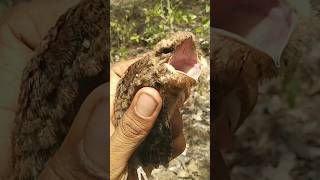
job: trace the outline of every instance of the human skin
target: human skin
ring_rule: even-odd
[[[124,122],[130,119],[136,124],[132,126],[122,126],[128,123],[121,123],[116,129],[110,121],[110,128],[111,142],[110,153],[116,155],[110,157],[110,169],[111,177],[118,177],[122,176],[127,173],[125,171],[127,162],[138,146],[143,140],[151,129],[153,124],[157,118],[156,114],[153,114],[145,119],[146,115],[139,116],[135,109],[131,105],[125,116],[126,118],[121,121]],[[183,125],[182,121],[182,117],[178,110],[174,114],[172,132],[173,139],[172,146],[173,158],[177,156],[182,153],[185,148],[185,139],[182,130]],[[120,62],[112,66],[110,78],[111,82],[110,87],[110,98],[111,106],[110,110],[111,114],[110,118],[113,118],[113,105],[112,103],[115,97],[117,84],[121,77],[124,75],[125,71],[136,59],[132,59],[132,60]],[[136,103],[137,95],[145,93],[149,95],[161,105],[162,101],[160,95],[155,89],[149,87],[145,87],[138,91],[132,103],[132,104]],[[146,173],[150,175],[151,167],[145,167]],[[143,102],[148,104],[144,105],[147,107],[153,106],[149,104],[147,98]],[[124,139],[126,136],[128,141],[124,142],[123,140],[116,141],[117,137],[120,139]],[[156,111],[157,113],[160,111],[160,107]],[[140,124],[143,126],[138,127],[135,125],[139,125]],[[132,153],[128,154],[128,149]],[[122,151],[126,149],[126,153]]]
[[[13,8],[2,18],[0,26],[0,83],[9,85],[3,86],[1,91],[3,95],[0,98],[0,123],[3,130],[0,131],[0,146],[2,147],[0,155],[0,177],[7,177],[12,172],[11,151],[11,131],[14,119],[23,68],[33,55],[41,40],[47,32],[55,23],[58,17],[70,7],[79,2],[78,0],[35,0],[31,2],[19,5]],[[105,135],[107,132],[107,126],[103,118],[110,116],[112,119],[112,113],[108,114],[108,108],[109,100],[111,105],[110,112],[112,112],[112,107],[116,86],[118,81],[126,69],[134,60],[113,65],[111,69],[110,84],[106,83],[98,87],[90,93],[83,103],[64,142],[56,154],[52,157],[47,166],[41,174],[39,179],[54,179],[65,178],[70,179],[85,178],[94,179],[98,176],[102,177],[107,175],[107,139]],[[138,92],[126,114],[123,121],[125,125],[115,128],[110,121],[110,163],[111,167],[110,176],[118,179],[127,173],[126,169],[128,161],[135,150],[147,135],[153,124],[161,107],[162,101],[157,91],[151,88],[144,88]],[[175,157],[185,149],[185,141],[182,131],[182,122],[181,115],[177,110],[175,120],[173,123],[173,153]],[[154,100],[142,108],[136,108],[138,105],[138,95],[141,99],[142,94],[149,94],[143,100],[148,102],[148,97]],[[79,157],[79,144],[82,144],[86,157]],[[80,161],[90,161],[92,166],[89,171],[85,163]],[[152,102],[156,104],[156,108],[150,109]],[[110,97],[109,94],[109,85],[110,87]],[[152,111],[150,116],[147,115]]]

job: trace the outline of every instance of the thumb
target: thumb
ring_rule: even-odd
[[[162,104],[162,100],[160,95],[158,91],[150,87],[146,87],[139,90],[136,94],[129,108],[124,115],[122,119],[111,138],[110,147],[110,165],[111,167],[110,172],[118,171],[119,170],[123,171],[126,167],[128,161],[138,147],[143,141],[150,131],[161,109]]]

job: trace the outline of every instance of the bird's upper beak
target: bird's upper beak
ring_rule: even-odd
[[[236,39],[249,45],[269,55],[274,61],[276,66],[280,66],[280,59],[283,51],[288,42],[290,36],[293,30],[297,18],[296,11],[284,0],[258,0],[260,1],[252,0],[243,1],[231,0],[215,0],[213,4],[212,23],[211,30]]]
[[[177,71],[186,75],[196,80],[198,79],[201,73],[201,67],[199,63],[198,62],[198,57],[196,48],[193,40],[192,37],[190,37],[182,42],[176,49],[176,50],[170,59],[168,63],[170,65]]]

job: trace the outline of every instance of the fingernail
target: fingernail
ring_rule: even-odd
[[[158,104],[156,100],[151,96],[150,95],[145,93],[141,93],[139,96],[135,106],[135,112],[140,116],[143,118],[152,116],[152,115],[156,109],[156,108]]]

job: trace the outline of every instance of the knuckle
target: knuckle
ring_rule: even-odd
[[[125,137],[129,139],[133,139],[146,136],[148,133],[145,127],[140,121],[135,119],[135,118],[131,116],[126,113],[125,112],[124,119],[121,123],[120,129]]]

